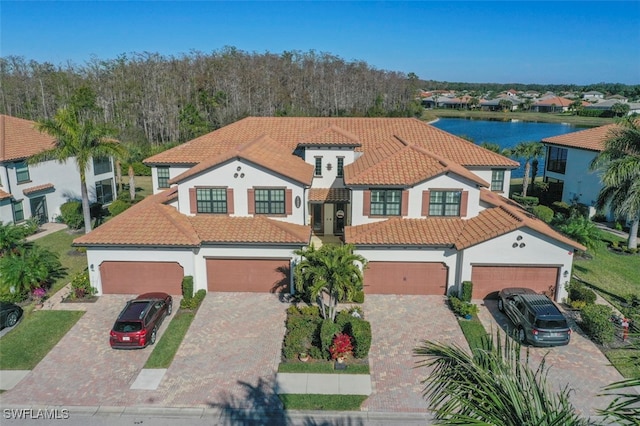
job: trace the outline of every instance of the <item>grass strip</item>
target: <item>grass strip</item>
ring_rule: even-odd
[[[306,363],[300,362],[279,363],[278,372],[283,373],[299,373],[322,374],[370,374],[370,369],[368,364],[353,364],[347,363],[347,368],[343,370],[338,370],[334,369],[334,363],[329,361],[325,362],[310,362]]]
[[[286,410],[315,410],[338,411],[358,411],[363,402],[367,399],[367,395],[334,395],[312,394],[280,394],[279,397],[283,404]]]
[[[191,323],[195,316],[195,312],[179,310],[169,324],[166,330],[159,341],[155,345],[152,352],[145,365],[145,368],[168,368],[170,365]]]
[[[461,329],[472,351],[477,348],[481,348],[483,339],[485,339],[488,335],[484,327],[477,316],[473,315],[471,320],[458,320]]]
[[[640,362],[637,361],[640,359],[640,349],[630,348],[620,348],[618,349],[610,349],[604,350],[604,353],[611,363],[620,373],[624,378],[640,378]]]
[[[7,370],[32,370],[76,323],[83,315],[84,311],[61,311],[47,310],[27,313],[20,323],[15,328],[3,337],[0,346],[0,369]]]

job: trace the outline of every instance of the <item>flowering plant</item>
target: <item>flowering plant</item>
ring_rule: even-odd
[[[46,294],[46,290],[40,287],[38,287],[32,291],[32,297],[36,303],[41,303],[41,302],[43,298]]]
[[[353,347],[350,336],[344,333],[339,333],[334,337],[333,342],[329,349],[332,359],[337,359],[343,357],[348,354],[352,353]]]

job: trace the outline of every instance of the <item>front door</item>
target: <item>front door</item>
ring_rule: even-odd
[[[311,204],[312,214],[312,219],[313,233],[321,235],[325,232],[324,231],[323,204]]]
[[[48,216],[46,202],[46,196],[38,196],[40,197],[31,198],[30,201],[31,213],[32,217],[36,217],[38,219],[38,223],[41,224],[48,222]]]
[[[344,235],[344,227],[346,218],[345,205],[342,203],[337,203],[335,206],[335,212],[334,231],[334,235]]]

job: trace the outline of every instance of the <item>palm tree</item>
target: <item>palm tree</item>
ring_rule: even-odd
[[[583,245],[594,252],[602,245],[602,234],[600,230],[593,221],[586,217],[581,215],[577,215],[569,218],[558,218],[553,221],[556,228],[573,240]]]
[[[0,222],[0,258],[6,253],[8,253],[17,247],[21,245],[24,241],[24,230],[20,227],[10,223],[6,224]]]
[[[0,292],[7,294],[10,293],[16,293],[20,295],[24,295],[33,289],[41,286],[60,276],[63,272],[63,268],[61,263],[57,254],[37,245],[24,245],[16,248],[7,255],[0,258]]]
[[[529,184],[531,165],[533,160],[536,160],[544,155],[545,149],[544,145],[542,143],[534,141],[527,142],[521,142],[513,148],[508,151],[509,156],[520,158],[525,160],[525,166],[523,180],[522,196],[526,198]]]
[[[363,289],[363,275],[359,265],[366,266],[366,258],[353,253],[353,245],[337,245],[327,244],[317,249],[312,245],[306,249],[298,250],[294,252],[303,259],[295,266],[295,283],[296,291],[306,294],[313,300],[318,300],[323,318],[335,321],[338,302],[345,300],[351,300],[355,294]]]
[[[425,386],[423,394],[436,418],[441,424],[490,425],[518,426],[525,425],[587,425],[587,421],[578,416],[569,400],[570,389],[566,387],[555,394],[546,382],[547,369],[544,359],[536,370],[532,370],[522,358],[521,346],[506,335],[502,346],[499,331],[495,343],[493,337],[484,338],[482,345],[471,353],[461,347],[426,341],[414,349],[414,355],[425,359],[417,362],[417,366],[433,368],[427,378],[422,382]]]
[[[39,122],[36,126],[38,130],[55,138],[54,147],[39,153],[30,158],[29,162],[33,164],[52,159],[64,164],[70,157],[74,158],[80,174],[82,203],[85,228],[85,233],[91,232],[91,219],[88,192],[86,182],[86,174],[93,157],[114,157],[121,158],[124,154],[124,148],[113,139],[114,132],[106,126],[96,124],[87,114],[83,114],[79,107],[73,106],[63,107],[57,111],[53,119]]]
[[[591,169],[600,171],[603,186],[596,202],[596,207],[601,209],[609,205],[617,216],[626,218],[631,224],[628,242],[628,248],[633,249],[637,248],[637,237],[640,220],[640,119],[626,118],[621,121],[618,126],[611,130],[604,145],[604,149],[592,162]]]

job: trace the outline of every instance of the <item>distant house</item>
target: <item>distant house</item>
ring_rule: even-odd
[[[629,110],[628,115],[631,115],[635,113],[640,113],[640,103],[630,102],[623,101],[617,98],[611,98],[613,99],[602,100],[598,102],[591,104],[586,105],[584,109],[593,110],[601,110],[606,111],[610,110],[614,105],[622,103],[629,106]]]
[[[535,102],[532,106],[532,110],[536,112],[563,112],[568,111],[569,107],[572,103],[572,100],[557,96],[546,96]]]
[[[60,206],[71,199],[81,199],[80,177],[73,157],[63,164],[54,161],[48,161],[29,166],[27,161],[30,157],[42,151],[52,148],[54,144],[54,138],[35,130],[35,122],[5,115],[0,115],[0,221],[4,223],[20,223],[32,217],[37,217],[40,223],[55,221],[60,214]],[[87,174],[87,185],[91,200],[108,205],[115,197],[115,181],[112,158],[99,159],[95,158],[90,164]]]
[[[511,110],[513,111],[517,110],[519,105],[523,102],[516,98],[512,98],[507,96],[503,96],[505,97],[488,100],[480,100],[480,106],[481,110],[486,111],[503,111],[503,106],[501,105],[501,101],[505,101],[511,102]]]
[[[583,93],[583,95],[582,96],[584,100],[591,101],[595,101],[599,100],[604,99],[604,94],[600,92],[596,91],[590,91]]]
[[[590,165],[593,160],[604,148],[604,144],[611,130],[615,128],[615,124],[598,127],[543,139],[542,143],[547,146],[547,155],[544,174],[544,179],[549,185],[549,191],[556,194],[557,199],[570,204],[574,202],[581,203],[591,207],[591,215],[595,214],[594,206],[602,186],[598,173],[590,171]],[[612,219],[610,212],[606,214]]]

